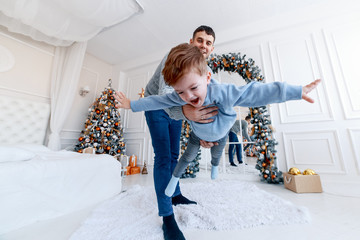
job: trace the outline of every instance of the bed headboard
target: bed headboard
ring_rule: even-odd
[[[44,144],[45,137],[49,121],[50,111],[50,104],[46,103],[6,96],[0,96],[0,124],[1,128],[0,133],[0,143],[27,143]]]

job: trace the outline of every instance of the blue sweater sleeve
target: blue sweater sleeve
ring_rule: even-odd
[[[218,87],[216,91],[221,91],[222,93],[217,92],[219,102],[226,103],[227,106],[233,106],[254,107],[263,106],[268,104],[277,103],[283,102],[291,100],[300,100],[302,97],[302,86],[290,85],[286,83],[279,82],[265,83],[253,82],[244,86],[228,85],[220,89]]]
[[[175,106],[181,106],[186,104],[178,95],[175,91],[174,92],[164,95],[153,95],[133,101],[130,102],[131,109],[133,112],[146,111],[163,109]]]

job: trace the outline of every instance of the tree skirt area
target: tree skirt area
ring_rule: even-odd
[[[215,231],[220,230],[234,230],[248,228],[254,228],[261,225],[278,225],[300,223],[306,223],[310,221],[308,209],[297,206],[275,195],[262,190],[251,183],[232,180],[216,180],[214,181],[204,181],[188,183],[182,181],[181,188],[185,196],[192,200],[197,201],[198,205],[178,205],[174,207],[175,216],[180,227],[184,231],[191,229],[198,229]],[[153,186],[142,187],[136,184],[128,190],[98,206],[82,224],[77,231],[73,233],[70,240],[119,240],[144,239],[148,240],[163,239],[162,220],[158,215],[157,204]]]

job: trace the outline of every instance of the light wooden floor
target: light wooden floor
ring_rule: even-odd
[[[322,240],[354,240],[360,239],[360,199],[358,195],[352,196],[354,185],[345,186],[341,184],[341,192],[346,194],[340,194],[333,192],[327,191],[327,189],[335,189],[324,186],[324,193],[302,194],[297,194],[285,189],[283,185],[267,184],[259,181],[259,178],[254,170],[253,161],[249,158],[249,165],[245,166],[231,167],[227,165],[227,173],[220,173],[219,177],[223,179],[237,179],[240,181],[248,181],[256,184],[259,188],[277,195],[300,206],[307,207],[311,214],[312,222],[308,224],[303,224],[259,227],[248,229],[233,231],[205,231],[201,230],[193,231],[183,231],[187,240],[214,240],[222,239],[231,240],[240,239],[245,240],[249,239],[254,240],[260,239],[295,240],[313,239]],[[87,216],[91,211],[92,208],[88,208],[81,211],[65,216],[59,218],[37,223],[7,234],[0,237],[1,240],[67,240],[71,234]],[[133,184],[148,185],[153,185],[151,168],[148,175],[136,175],[123,178],[123,189],[131,188]],[[181,181],[195,181],[199,178],[205,178],[209,179],[209,172],[201,170],[196,179],[186,179]],[[358,184],[354,187],[360,187]]]

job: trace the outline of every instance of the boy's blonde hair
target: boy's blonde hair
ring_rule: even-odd
[[[166,84],[171,86],[175,85],[178,80],[186,74],[193,71],[201,76],[207,73],[207,67],[205,59],[203,55],[197,47],[187,43],[183,43],[171,49],[166,61],[165,66],[162,72]]]

